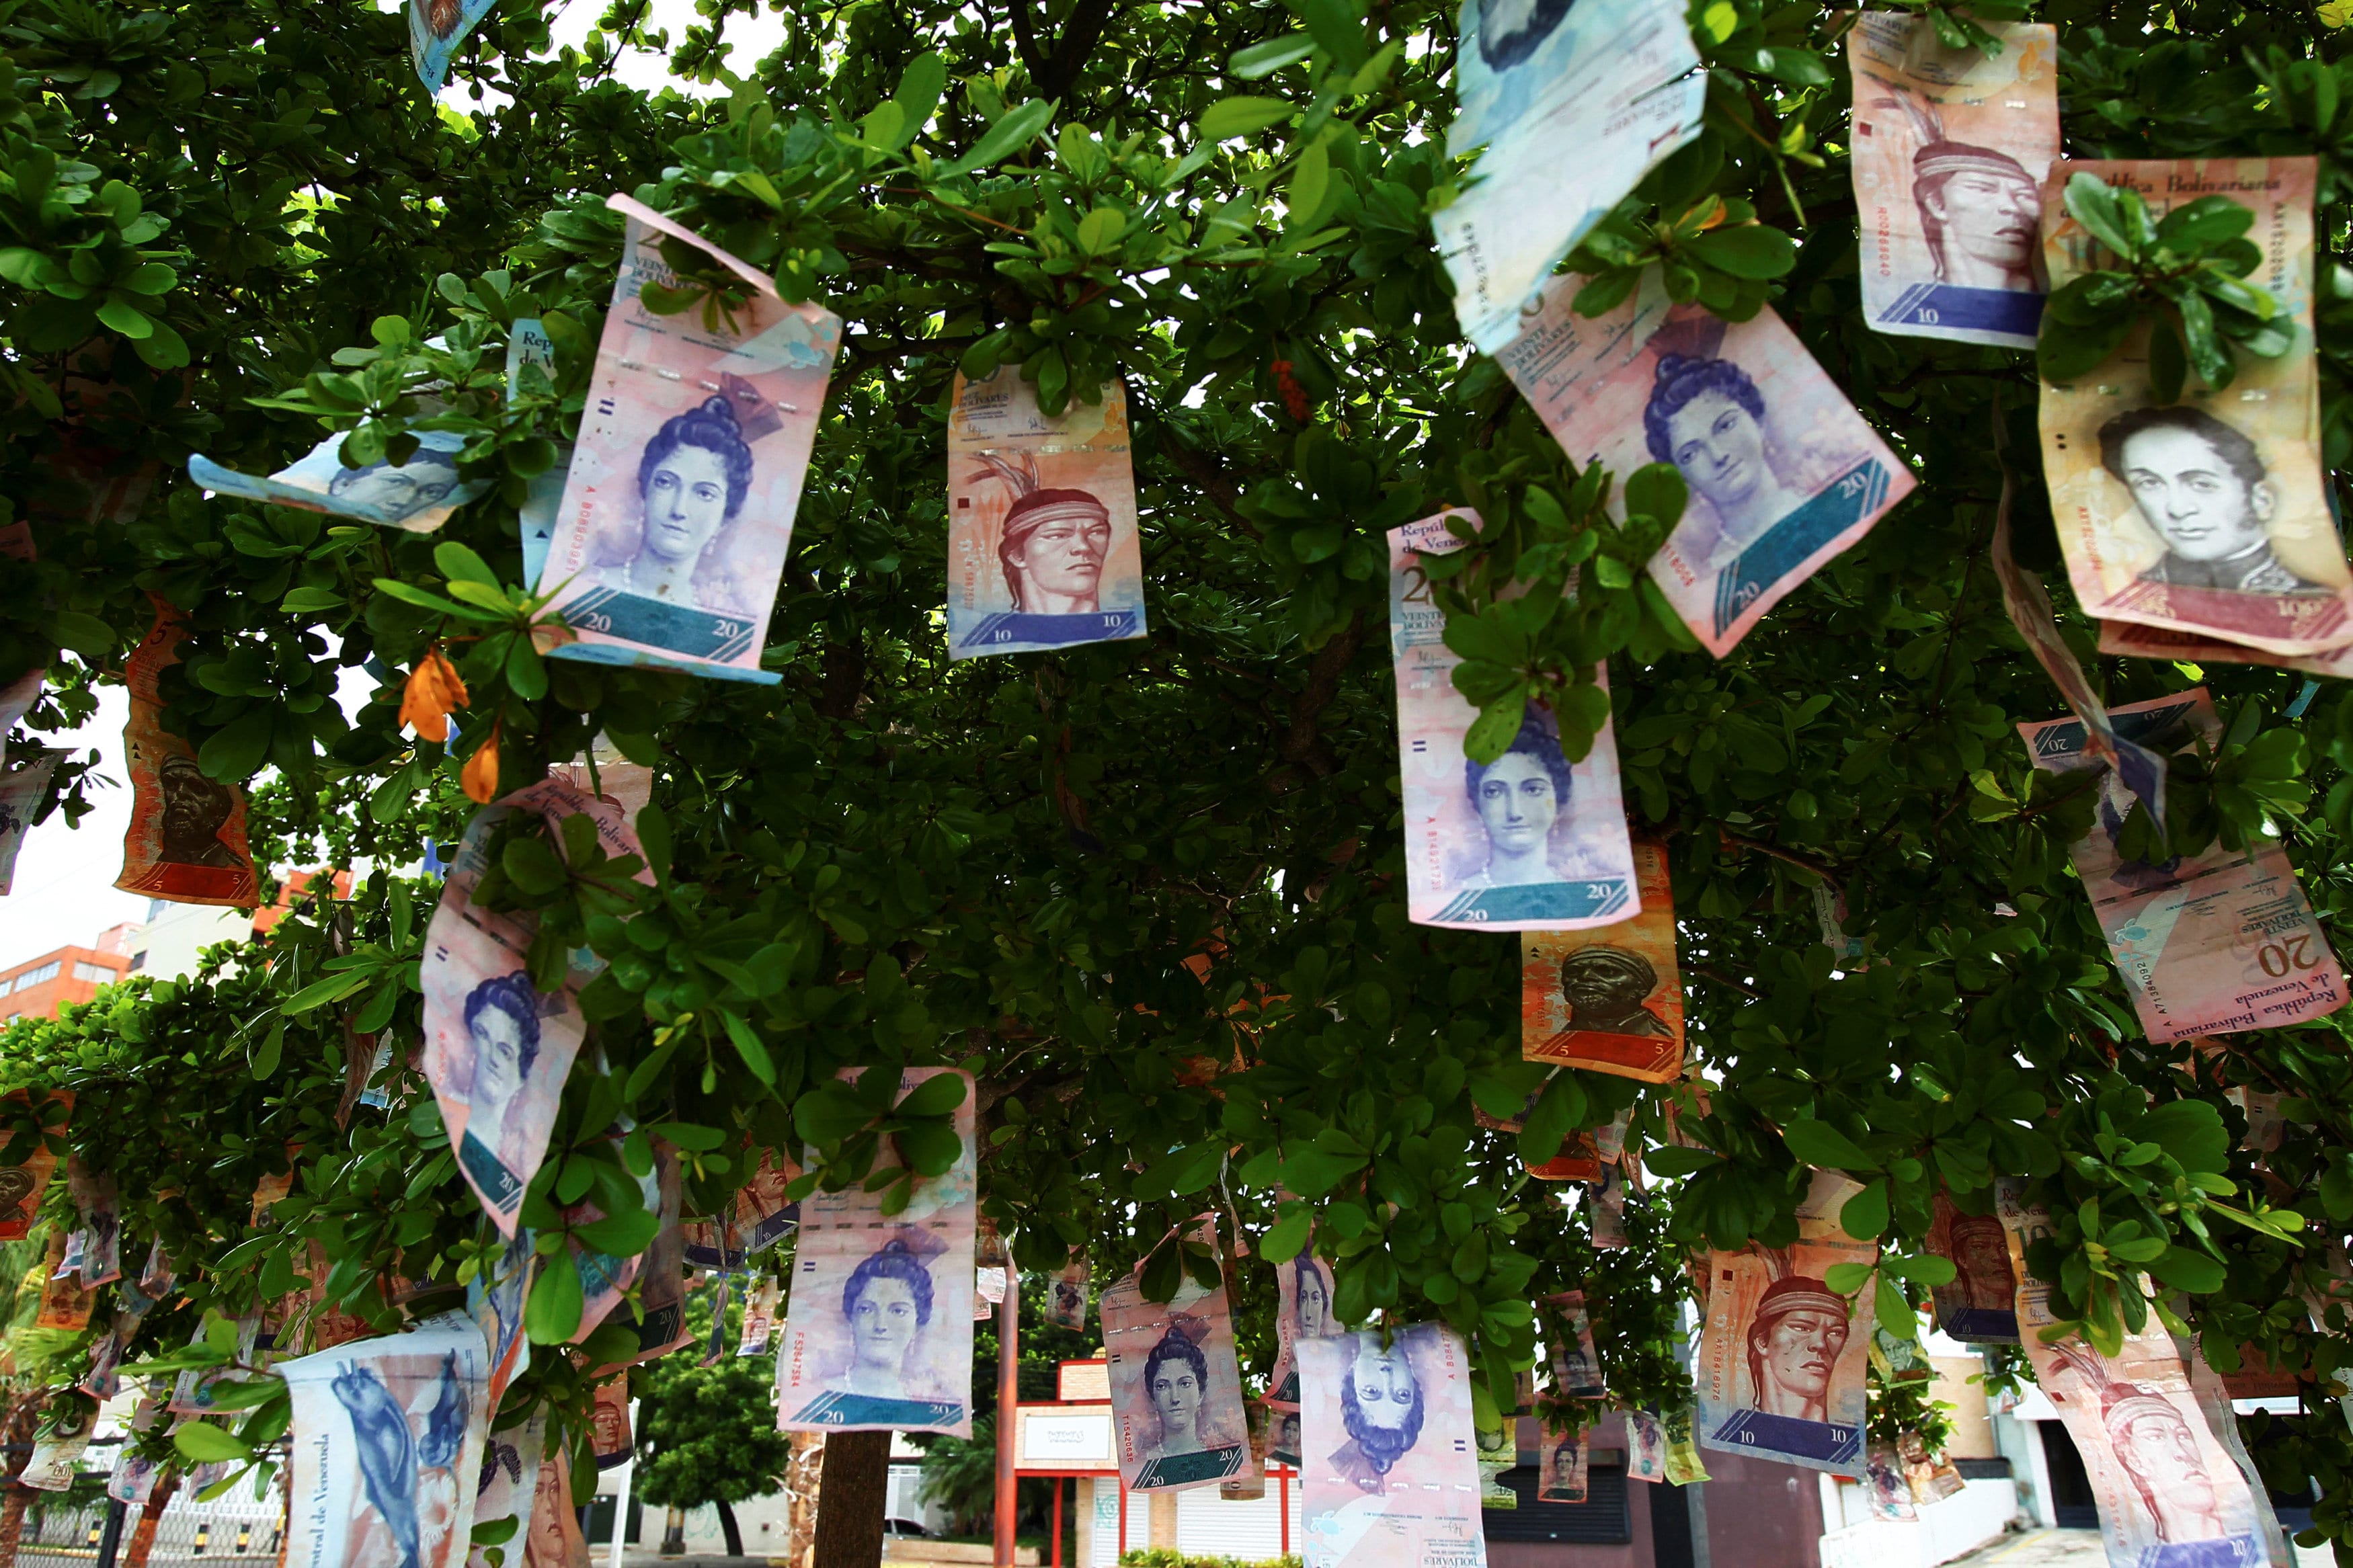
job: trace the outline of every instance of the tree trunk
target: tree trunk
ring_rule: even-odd
[[[827,1439],[813,1555],[814,1568],[879,1568],[881,1557],[891,1433],[887,1431],[829,1433]]]
[[[31,1494],[20,1486],[11,1483],[7,1488],[5,1502],[0,1502],[0,1568],[15,1568],[26,1515]]]
[[[673,1506],[666,1510],[665,1531],[659,1552],[660,1556],[683,1556],[685,1552],[683,1534],[685,1514],[682,1509]]]
[[[142,1510],[122,1558],[121,1568],[146,1568],[156,1541],[161,1518],[181,1483],[177,1470],[169,1471],[157,1480]]]
[[[737,1521],[728,1502],[723,1499],[713,1500],[722,1525],[726,1554],[732,1558],[744,1555],[742,1539]]]

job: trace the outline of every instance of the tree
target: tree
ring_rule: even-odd
[[[687,1510],[710,1503],[719,1514],[729,1556],[743,1555],[742,1537],[731,1505],[777,1490],[791,1456],[788,1439],[776,1430],[770,1389],[776,1374],[774,1355],[741,1357],[729,1353],[708,1367],[702,1365],[691,1348],[651,1362],[634,1388],[639,1403],[637,1426],[638,1458],[634,1485],[648,1503]],[[710,1333],[716,1287],[704,1286],[689,1294],[687,1321],[702,1344]],[[740,1333],[741,1304],[730,1303],[728,1337]]]
[[[1492,1422],[1535,1357],[1534,1296],[1583,1287],[1611,1386],[1622,1398],[1678,1398],[1672,1352],[1691,1250],[1789,1235],[1810,1165],[1867,1187],[1849,1228],[1877,1235],[1889,1264],[1870,1289],[1917,1300],[1939,1188],[1979,1208],[2001,1175],[2022,1177],[2060,1217],[2035,1265],[2075,1323],[2112,1339],[2154,1275],[2218,1366],[2242,1354],[2310,1371],[2264,1463],[2316,1479],[2316,1539],[2345,1540],[2353,1442],[2337,1410],[2352,1325],[2330,1268],[2353,1223],[2344,1017],[2230,1036],[2211,1057],[2143,1038],[2066,853],[2088,804],[2036,773],[2010,727],[2059,711],[1985,569],[2007,497],[2021,559],[2048,577],[2058,559],[2024,353],[1871,333],[1857,310],[1857,222],[1845,145],[1842,12],[1802,0],[1717,0],[1692,7],[1709,120],[1577,261],[1740,311],[1766,299],[1924,482],[1863,542],[1778,605],[1728,660],[1688,650],[1639,588],[1650,534],[1588,504],[1630,482],[1583,475],[1493,364],[1466,352],[1428,217],[1467,172],[1443,155],[1453,108],[1451,7],[1434,1],[889,7],[782,0],[786,42],[757,61],[728,51],[750,0],[712,0],[680,39],[609,11],[587,50],[552,51],[540,8],[499,8],[459,53],[456,100],[436,106],[409,77],[402,19],[360,1],[176,0],[151,11],[0,0],[0,488],[37,551],[0,564],[0,677],[47,667],[14,749],[91,710],[160,597],[185,614],[163,701],[206,772],[252,793],[258,851],[270,863],[374,867],[346,902],[290,916],[234,966],[134,984],[0,1037],[0,1089],[71,1089],[71,1124],[26,1131],[118,1175],[129,1257],[159,1237],[189,1294],[150,1316],[133,1354],[166,1369],[209,1310],[235,1314],[299,1281],[385,1327],[454,1301],[496,1245],[408,1063],[428,882],[390,869],[456,838],[471,811],[459,770],[486,758],[507,785],[583,752],[597,733],[659,771],[644,888],[518,836],[507,898],[608,962],[585,1002],[596,1031],[569,1083],[526,1216],[561,1247],[557,1192],[624,1191],[621,1116],[679,1140],[692,1213],[717,1214],[759,1150],[810,1147],[835,1188],[865,1176],[881,1118],[845,1121],[833,1079],[847,1068],[955,1062],[980,1085],[984,1206],[1031,1268],[1075,1248],[1161,1292],[1210,1260],[1163,1240],[1205,1207],[1250,1236],[1225,1268],[1262,1345],[1269,1263],[1314,1245],[1348,1321],[1442,1318],[1464,1335]],[[1517,1046],[1518,952],[1503,935],[1421,928],[1405,918],[1392,674],[1382,650],[1384,530],[1473,501],[1489,522],[1476,554],[1497,580],[1589,562],[1573,599],[1484,647],[1483,695],[1597,719],[1603,664],[1635,824],[1669,845],[1697,1083],[1559,1073],[1516,1139],[1477,1120],[1518,1113],[1543,1078]],[[515,512],[578,430],[630,191],[849,322],[765,643],[769,688],[541,657],[530,638]],[[1116,377],[1131,412],[1151,634],[1024,657],[952,660],[937,626],[945,574],[944,413],[955,373],[1018,363],[1044,403],[1093,402]],[[2320,10],[2220,0],[2054,0],[2068,150],[2080,156],[2319,157],[2327,458],[2352,458],[2343,36]],[[2353,705],[2298,672],[2097,658],[2093,626],[2058,584],[2064,626],[2112,703],[2205,685],[2230,724],[2221,745],[2171,761],[2170,852],[2276,835],[2326,924],[2341,933],[2353,827]],[[190,452],[267,472],[332,432],[352,462],[402,451],[428,425],[486,487],[437,536],[205,497],[181,465]],[[1588,1211],[1527,1181],[1563,1135],[1630,1112],[1629,1142],[1664,1180],[1597,1254]],[[533,1367],[508,1397],[581,1441],[586,1373],[611,1338],[567,1352],[560,1302],[543,1302]],[[397,723],[401,675],[445,652],[470,700],[446,743]],[[398,1046],[387,1106],[337,1116],[352,1032]],[[555,344],[554,372],[507,398],[503,353],[516,316],[537,316]],[[616,47],[651,44],[706,95],[635,92],[613,77]],[[2278,1151],[2241,1147],[2233,1089],[2283,1096]],[[238,1446],[283,1431],[283,1399],[203,1427]],[[1818,940],[1812,895],[1844,896],[1852,971]],[[1468,588],[1445,606],[1459,641],[1511,613]],[[71,818],[103,758],[59,769],[49,807]],[[273,1226],[248,1224],[265,1174],[295,1177]],[[681,254],[686,308],[735,286]],[[385,683],[347,720],[331,694],[366,670]],[[2180,318],[2163,295],[2127,289],[2129,311]]]

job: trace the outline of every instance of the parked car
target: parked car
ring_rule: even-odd
[[[929,1539],[933,1533],[918,1521],[902,1518],[886,1518],[884,1524],[885,1536],[893,1536]]]

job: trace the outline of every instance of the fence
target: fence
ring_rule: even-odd
[[[186,1485],[174,1491],[157,1521],[145,1568],[186,1568],[198,1564],[227,1564],[237,1568],[277,1563],[283,1542],[284,1511],[280,1490],[274,1483],[257,1500],[248,1483],[212,1501],[200,1503]],[[80,1495],[94,1482],[101,1484],[111,1464],[86,1468],[83,1479],[70,1493],[32,1493],[14,1559],[16,1568],[128,1568],[141,1510],[110,1500],[101,1492],[88,1500]],[[121,1437],[93,1439],[88,1459],[107,1461]],[[22,1447],[9,1446],[10,1469]]]

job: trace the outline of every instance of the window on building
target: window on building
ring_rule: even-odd
[[[13,989],[18,993],[54,979],[61,973],[62,961],[53,961],[48,963],[25,973],[16,977]]]
[[[116,971],[107,966],[78,961],[74,968],[75,979],[100,984],[111,984],[118,978]]]
[[[128,973],[136,973],[144,969],[149,953],[144,950],[133,953],[131,957],[128,968]]]

